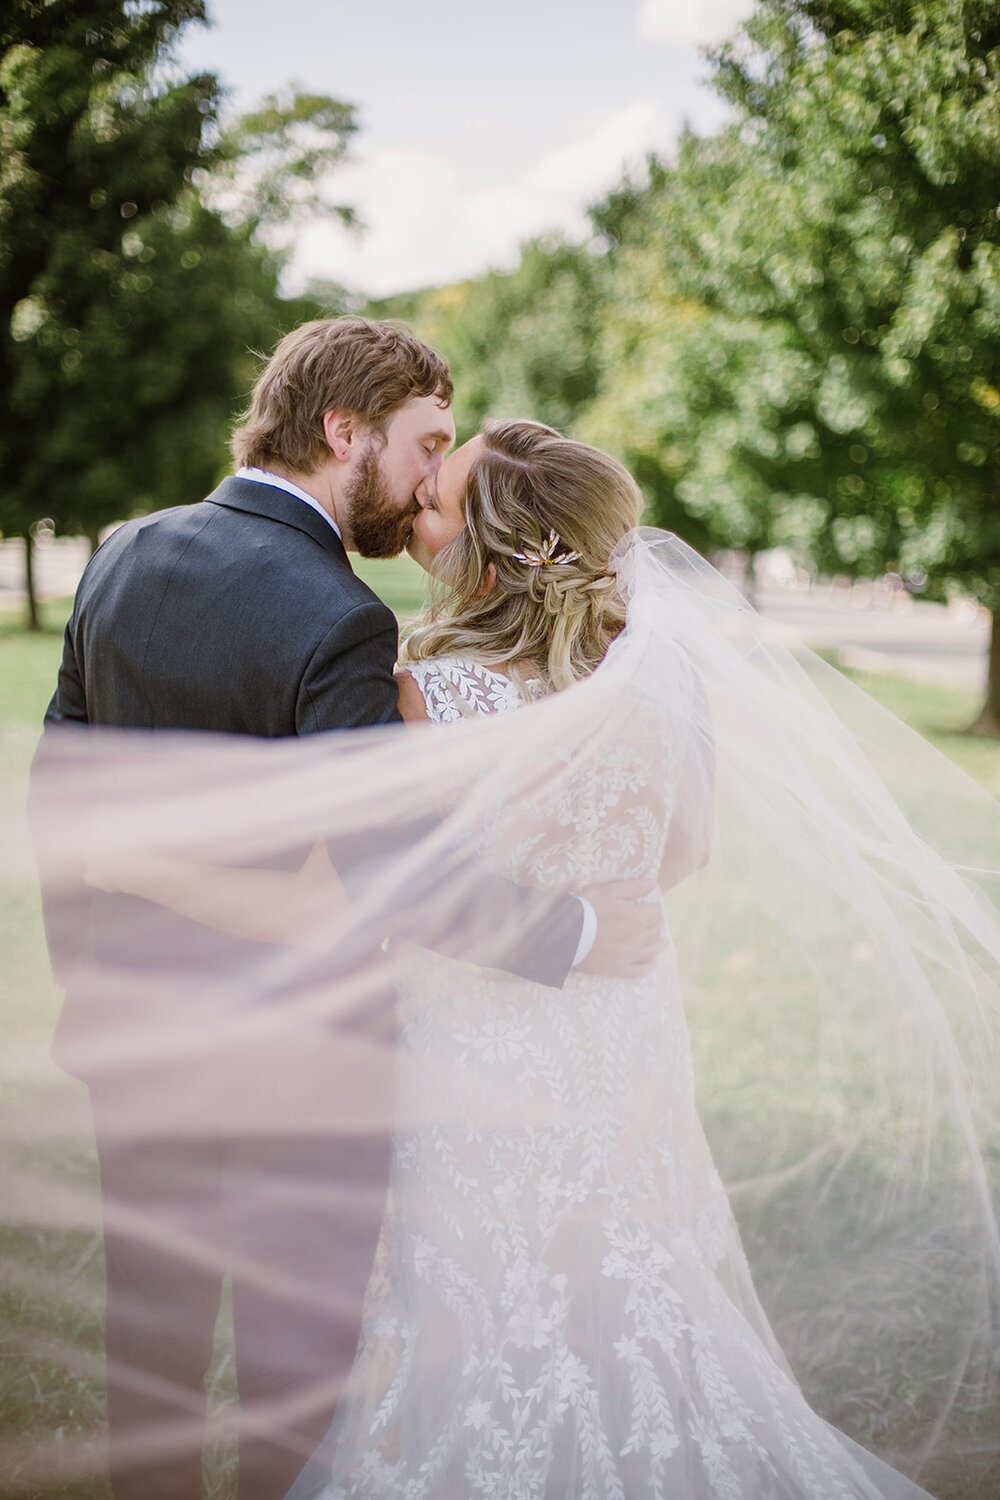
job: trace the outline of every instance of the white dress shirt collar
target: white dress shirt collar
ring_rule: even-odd
[[[288,480],[283,477],[258,467],[241,467],[235,474],[236,478],[270,485],[281,489],[293,495],[314,509],[323,517],[340,538],[340,529],[329,514],[316,499]]]

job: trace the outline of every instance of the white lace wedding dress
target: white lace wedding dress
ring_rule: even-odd
[[[400,1054],[428,1066],[401,1073],[400,1118],[386,1220],[353,1379],[331,1432],[289,1497],[458,1500],[855,1500],[924,1494],[836,1432],[810,1409],[781,1356],[755,1294],[733,1217],[696,1113],[691,1053],[672,954],[640,981],[616,981],[574,973],[558,991],[414,950],[401,1003]],[[579,888],[592,882],[657,875],[675,833],[674,798],[685,753],[660,706],[649,703],[647,717],[577,777],[571,767],[543,806],[496,818],[482,840],[481,858],[522,883]],[[411,666],[434,725],[519,709],[525,700],[512,679],[468,660],[451,656]]]

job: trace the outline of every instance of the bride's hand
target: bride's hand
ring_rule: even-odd
[[[668,940],[657,880],[647,878],[591,886],[580,892],[593,906],[597,919],[597,932],[590,953],[575,967],[578,971],[611,978],[638,978],[650,971],[668,944]],[[645,902],[655,891],[657,900]]]

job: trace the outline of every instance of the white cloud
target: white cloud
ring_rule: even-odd
[[[546,152],[516,178],[507,182],[475,181],[444,156],[423,151],[395,149],[374,151],[337,173],[336,199],[355,205],[368,230],[363,236],[349,237],[333,225],[320,224],[307,228],[299,238],[293,267],[298,277],[327,277],[376,295],[457,280],[516,263],[518,245],[526,238],[553,229],[576,235],[586,230],[585,208],[618,182],[626,165],[640,163],[647,151],[668,147],[672,134],[657,103],[641,99],[597,123],[582,138]]]
[[[755,0],[642,0],[637,21],[637,33],[642,37],[680,45],[696,46],[718,43],[732,35],[740,24],[751,15],[755,7]]]

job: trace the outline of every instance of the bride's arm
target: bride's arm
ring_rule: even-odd
[[[331,947],[356,914],[344,891],[323,841],[315,843],[297,872],[204,865],[147,854],[119,863],[92,866],[85,874],[86,883],[103,891],[135,895],[229,936],[323,951]]]
[[[398,666],[394,673],[398,691],[398,709],[405,723],[411,727],[429,725],[430,721],[424,696],[411,673],[404,668]]]

